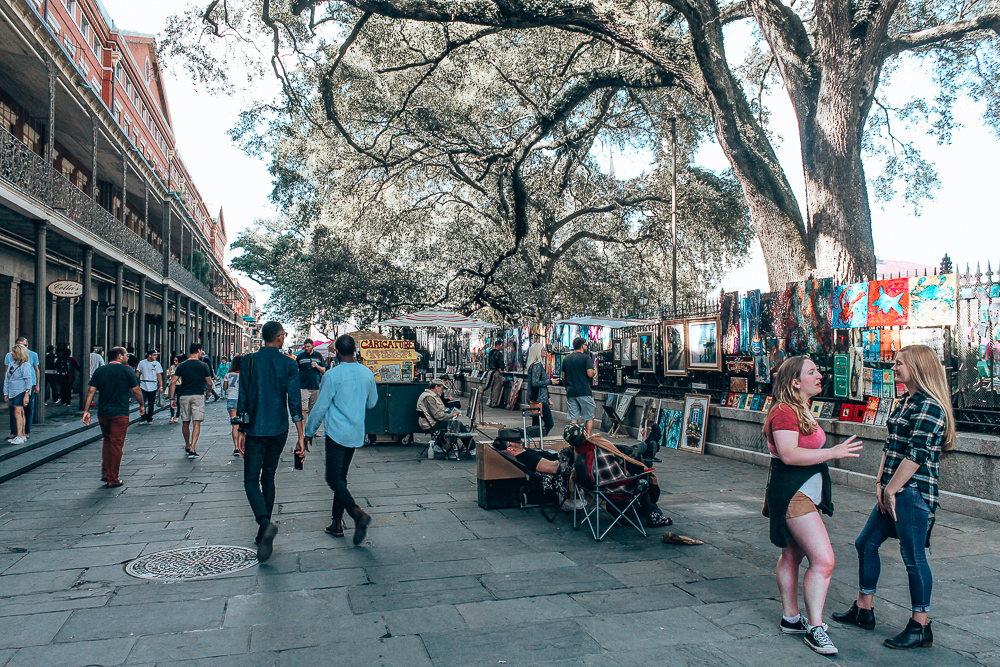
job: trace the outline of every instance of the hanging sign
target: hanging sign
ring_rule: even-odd
[[[419,357],[413,341],[362,339],[360,343],[360,353],[361,361],[374,373],[376,381],[407,381],[413,378],[413,368]]]
[[[58,298],[77,298],[82,296],[83,292],[83,283],[72,280],[57,280],[48,284],[47,291],[54,296]]]

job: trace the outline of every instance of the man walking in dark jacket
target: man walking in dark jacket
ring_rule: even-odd
[[[246,495],[259,527],[257,538],[259,562],[266,561],[273,552],[273,541],[279,529],[270,519],[275,499],[275,475],[288,435],[289,412],[296,427],[298,438],[296,449],[302,450],[305,424],[302,420],[299,374],[296,362],[280,352],[287,334],[281,324],[271,321],[264,325],[261,333],[265,346],[245,359],[241,370],[240,387],[237,405],[237,415],[249,415],[249,424],[243,426],[245,436],[244,467],[244,484]]]

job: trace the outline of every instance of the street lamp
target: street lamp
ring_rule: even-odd
[[[644,311],[649,301],[649,299],[644,291],[640,296],[638,300],[641,309]]]

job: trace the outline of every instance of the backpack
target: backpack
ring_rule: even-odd
[[[56,370],[58,375],[62,376],[66,376],[70,374],[71,370],[71,366],[70,361],[68,357],[62,357],[57,361]]]

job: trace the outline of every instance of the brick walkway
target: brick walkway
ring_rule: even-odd
[[[100,445],[91,445],[0,486],[0,665],[52,666],[140,664],[257,667],[267,665],[402,666],[631,665],[1000,665],[1000,525],[944,512],[938,517],[933,552],[935,648],[900,654],[881,647],[881,638],[900,629],[908,616],[905,573],[893,543],[888,544],[877,612],[882,625],[873,633],[831,624],[831,636],[842,652],[833,660],[814,655],[799,638],[777,633],[780,610],[772,572],[778,552],[766,540],[766,521],[759,515],[765,470],[731,461],[676,452],[663,452],[657,473],[666,495],[660,503],[677,523],[672,530],[706,540],[705,546],[681,548],[616,527],[602,544],[573,529],[565,513],[549,525],[536,510],[483,511],[476,505],[475,462],[419,459],[419,447],[378,446],[360,450],[351,473],[351,488],[375,519],[365,548],[325,535],[331,495],[323,480],[322,451],[311,454],[302,472],[292,470],[289,445],[277,477],[279,536],[270,562],[223,578],[173,584],[153,583],[127,576],[122,565],[140,555],[182,546],[220,544],[251,546],[255,530],[242,489],[241,459],[234,459],[223,403],[210,404],[197,462],[183,458],[180,431],[159,414],[153,427],[131,427],[123,467],[124,489],[106,490],[98,483]],[[872,504],[870,496],[835,486],[836,516],[828,522],[839,559],[827,612],[845,608],[853,596],[856,564],[852,543]]]

